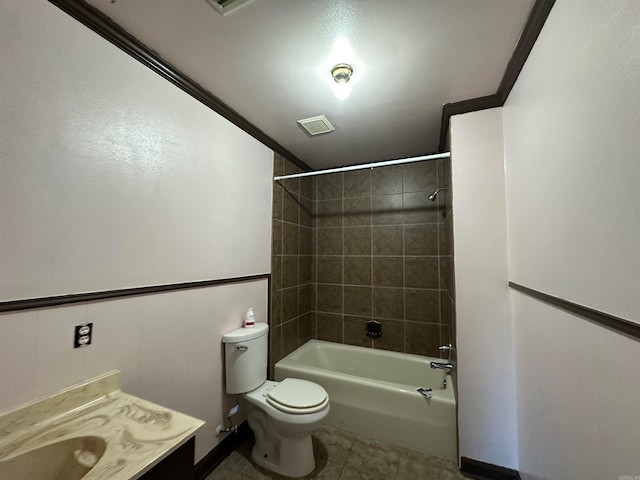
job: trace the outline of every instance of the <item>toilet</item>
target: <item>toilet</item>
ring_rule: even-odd
[[[225,354],[226,391],[229,394],[242,394],[249,408],[247,415],[248,423],[255,436],[255,444],[252,451],[252,458],[255,463],[266,469],[288,477],[302,477],[312,472],[315,467],[311,433],[329,413],[329,400],[327,392],[320,385],[305,380],[290,378],[277,382],[267,380],[268,336],[268,324],[257,322],[253,328],[240,328],[223,335]]]

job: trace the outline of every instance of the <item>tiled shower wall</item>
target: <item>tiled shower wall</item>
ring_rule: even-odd
[[[315,320],[313,310],[313,292],[312,271],[313,219],[312,182],[310,178],[290,179],[273,183],[272,267],[271,302],[270,373],[275,362],[316,335]],[[301,170],[276,153],[274,159],[274,176],[301,172]]]
[[[318,339],[403,352],[435,356],[438,345],[450,342],[450,310],[447,299],[450,274],[450,251],[445,220],[445,195],[439,195],[436,203],[427,198],[438,187],[447,185],[444,164],[441,160],[401,165],[320,176],[316,177],[315,243],[316,335]],[[382,322],[383,337],[375,340],[365,335],[367,321],[373,319]]]
[[[434,203],[427,198],[438,188],[449,184],[449,160],[438,160],[334,174],[274,183],[274,213],[272,283],[272,351],[271,364],[311,338],[403,352],[434,356],[439,345],[451,342],[454,299],[452,292],[452,232],[450,191],[442,191]],[[383,337],[375,340],[365,335],[367,321],[373,319],[382,322]],[[299,170],[276,154],[274,172],[293,173]]]

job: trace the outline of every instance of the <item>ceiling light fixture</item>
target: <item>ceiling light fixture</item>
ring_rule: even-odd
[[[345,63],[341,63],[334,66],[331,71],[332,76],[336,83],[343,84],[349,82],[353,73],[353,69],[352,69],[351,65]]]

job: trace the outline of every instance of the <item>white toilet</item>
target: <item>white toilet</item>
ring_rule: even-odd
[[[329,411],[329,400],[327,392],[319,385],[305,380],[290,378],[277,382],[267,380],[268,336],[268,324],[257,322],[253,328],[239,328],[224,335],[225,354],[226,390],[228,394],[243,394],[249,406],[248,422],[255,435],[256,442],[252,452],[252,459],[259,465],[278,474],[290,477],[301,477],[310,473],[315,467],[311,433],[327,415]]]

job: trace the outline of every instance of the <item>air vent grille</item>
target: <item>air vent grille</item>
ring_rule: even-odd
[[[223,15],[226,15],[234,11],[252,0],[206,0],[217,12]]]
[[[333,126],[329,121],[323,114],[319,116],[313,117],[300,120],[298,122],[310,135],[317,135],[321,134],[328,133],[335,130]]]

